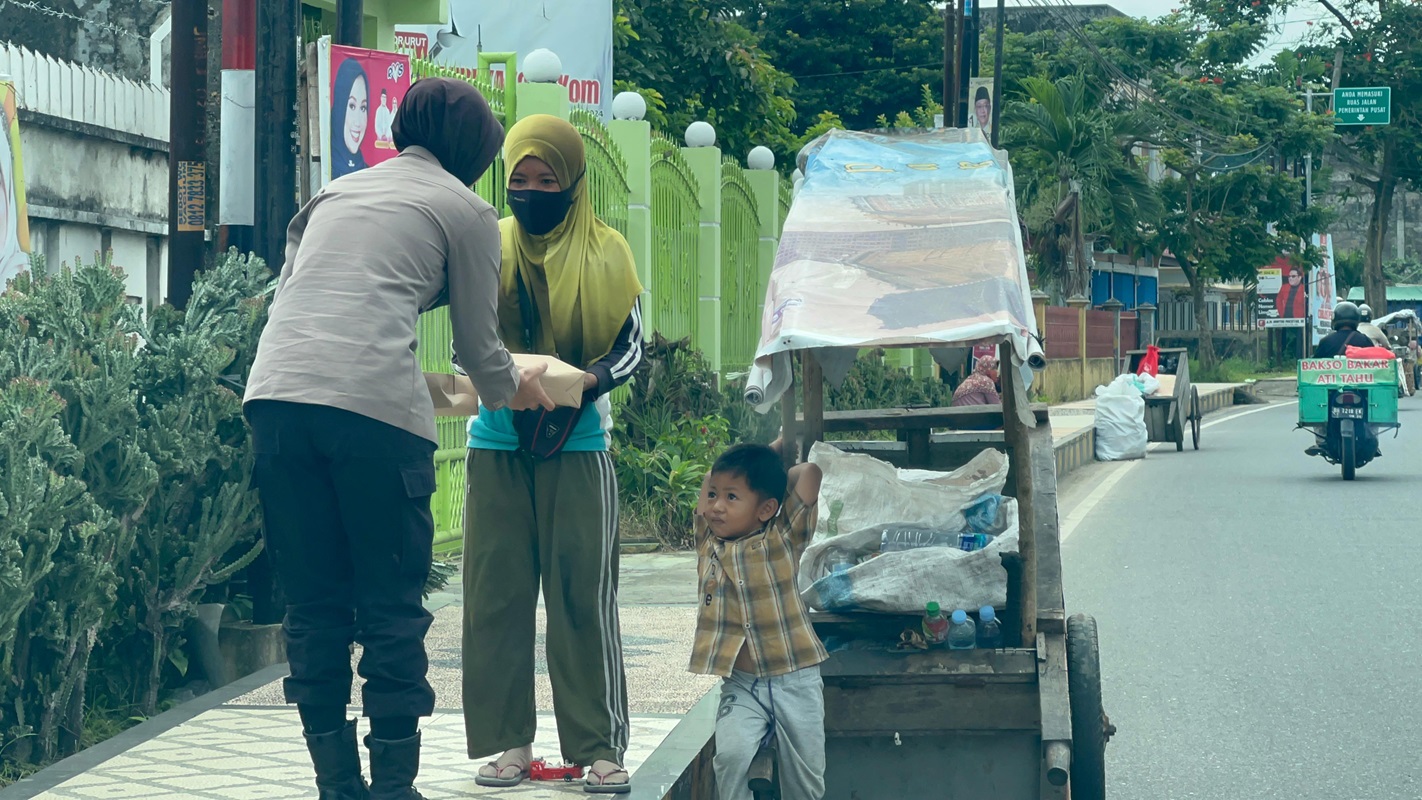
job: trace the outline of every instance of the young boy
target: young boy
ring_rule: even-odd
[[[777,445],[736,445],[720,455],[704,481],[694,520],[699,556],[699,611],[690,671],[723,677],[717,723],[714,767],[720,800],[749,800],[748,767],[762,743],[773,737],[777,743],[780,788],[782,800],[820,800],[824,793],[825,750],[823,687],[818,665],[828,657],[796,589],[796,568],[814,530],[821,471],[815,464],[801,464],[786,472]]]

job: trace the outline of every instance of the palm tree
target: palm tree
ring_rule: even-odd
[[[1118,249],[1125,250],[1142,242],[1143,232],[1162,212],[1161,200],[1142,169],[1129,157],[1132,146],[1152,141],[1153,124],[1138,111],[1111,111],[1102,92],[1094,91],[1082,75],[1073,75],[1054,81],[1039,76],[1021,80],[1022,98],[1005,107],[1004,144],[1010,153],[1016,176],[1020,213],[1033,239],[1033,248],[1044,273],[1040,276],[1069,295],[1088,293],[1090,276],[1085,268],[1085,236],[1107,236]]]

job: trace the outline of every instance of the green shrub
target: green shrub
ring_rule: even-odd
[[[268,272],[259,260],[239,257],[234,251],[198,279],[186,311],[159,307],[146,318],[127,302],[122,272],[101,261],[49,270],[40,259],[0,294],[0,554],[0,674],[0,758],[18,770],[79,748],[83,731],[99,729],[85,714],[85,696],[102,698],[102,707],[119,709],[120,718],[157,713],[166,678],[186,670],[179,634],[206,588],[223,582],[259,552],[257,503],[247,484],[251,452],[237,394],[228,386],[245,375],[264,316]]]

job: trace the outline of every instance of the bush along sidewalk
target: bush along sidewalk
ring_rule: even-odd
[[[123,273],[103,261],[52,270],[38,261],[0,294],[0,676],[0,762],[12,773],[84,747],[86,725],[115,732],[133,719],[159,712],[164,695],[185,678],[187,663],[181,635],[204,591],[223,583],[260,552],[258,505],[247,485],[252,455],[237,391],[251,362],[265,313],[269,274],[261,261],[233,251],[197,279],[188,308],[157,307],[146,318],[126,300]],[[102,708],[116,719],[95,719],[88,708]]]

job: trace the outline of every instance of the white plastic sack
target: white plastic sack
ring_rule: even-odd
[[[844,452],[829,444],[818,442],[811,448],[809,461],[821,467],[824,477],[820,492],[816,538],[857,531],[891,522],[957,530],[964,528],[963,508],[983,494],[1000,494],[1005,484],[1008,468],[1008,456],[994,449],[986,449],[966,465],[950,473],[897,469],[892,465],[868,455]]]
[[[1016,499],[1005,498],[997,511],[1004,530],[980,551],[966,552],[955,547],[927,547],[880,554],[837,574],[830,571],[832,565],[848,559],[849,563],[879,551],[882,525],[849,534],[816,540],[806,551],[800,566],[801,599],[811,607],[823,611],[865,611],[902,614],[922,613],[927,602],[937,602],[943,609],[976,609],[988,604],[999,609],[1006,607],[1007,575],[1001,561],[1002,554],[1018,552],[1018,509]]]
[[[1097,388],[1095,414],[1096,458],[1102,461],[1130,460],[1145,457],[1148,440],[1148,434],[1145,419],[1145,402],[1134,376],[1123,375],[1116,378],[1110,385]]]
[[[1161,390],[1162,385],[1158,378],[1147,373],[1143,373],[1135,377],[1141,388],[1142,394],[1146,396],[1154,396]]]

